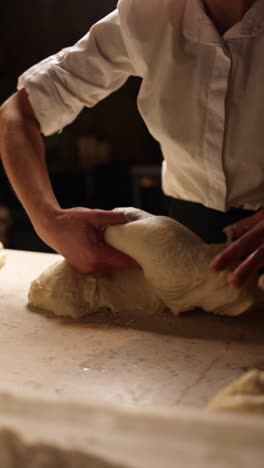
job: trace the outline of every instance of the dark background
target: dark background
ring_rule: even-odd
[[[124,86],[92,109],[85,109],[74,123],[64,129],[62,134],[46,138],[47,160],[52,183],[57,197],[63,207],[84,206],[111,209],[117,206],[136,206],[157,214],[167,214],[167,199],[161,194],[160,181],[160,166],[162,158],[159,146],[150,135],[137,110],[136,99],[141,80],[131,77]],[[117,0],[36,0],[18,1],[10,0],[1,6],[0,93],[0,104],[15,91],[18,76],[33,64],[65,47],[72,45],[89,30],[90,26],[115,8]],[[0,215],[0,236],[8,247],[29,250],[49,250],[37,237],[22,207],[14,195],[1,166]]]

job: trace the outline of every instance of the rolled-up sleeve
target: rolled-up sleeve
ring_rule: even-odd
[[[18,90],[25,88],[43,134],[50,135],[60,130],[75,119],[84,106],[91,107],[122,86],[130,75],[137,75],[132,59],[126,47],[120,26],[118,9],[94,25],[86,35],[73,46],[62,50],[58,53],[47,58],[32,67],[20,76],[18,82]]]

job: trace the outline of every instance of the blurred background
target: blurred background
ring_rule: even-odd
[[[131,77],[122,88],[92,109],[85,109],[76,120],[59,135],[55,135],[45,139],[48,166],[54,190],[62,207],[80,206],[110,209],[119,206],[135,206],[157,214],[167,214],[167,200],[161,190],[160,174],[162,157],[159,146],[149,133],[137,110],[136,99],[141,80]],[[11,0],[1,6],[0,93],[0,104],[15,91],[18,76],[33,64],[65,47],[72,45],[89,30],[90,26],[113,10],[116,6],[117,0],[29,0],[25,1]],[[14,194],[1,166],[0,173],[1,182],[0,199],[0,238],[8,248],[45,251],[50,250],[36,235],[21,205]]]

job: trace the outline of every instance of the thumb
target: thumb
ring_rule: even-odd
[[[95,209],[97,210],[92,210],[89,214],[89,219],[92,224],[98,227],[103,227],[109,225],[124,224],[128,222],[128,219],[124,213],[115,211],[109,211],[99,210]]]
[[[115,268],[123,269],[134,268],[141,268],[139,264],[135,260],[123,253],[104,244],[101,244],[98,250],[97,255],[97,259],[99,264],[104,268],[110,268],[108,267]]]

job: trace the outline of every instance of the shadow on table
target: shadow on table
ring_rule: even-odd
[[[232,317],[217,316],[198,310],[188,312],[178,316],[173,316],[169,311],[164,313],[154,315],[145,317],[141,316],[125,316],[115,315],[108,311],[102,311],[78,320],[61,317],[56,317],[50,313],[41,312],[48,320],[55,320],[65,326],[84,328],[86,327],[99,329],[103,327],[118,327],[124,329],[130,329],[190,339],[200,339],[212,341],[219,340],[228,342],[229,341],[243,343],[264,343],[264,310],[255,308],[240,316]],[[30,310],[36,313],[40,313],[39,309],[30,307]]]

